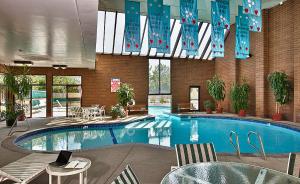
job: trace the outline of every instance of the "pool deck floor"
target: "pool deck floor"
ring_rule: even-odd
[[[92,161],[92,165],[88,172],[88,184],[110,184],[115,177],[122,171],[127,164],[130,164],[142,184],[158,184],[162,179],[170,170],[171,166],[176,166],[176,161],[175,150],[168,148],[142,144],[128,144],[126,145],[116,145],[109,147],[92,150],[88,150],[74,153],[74,156],[78,156],[88,158]],[[240,160],[236,156],[232,155],[217,154],[219,161],[240,162],[256,165],[273,169],[284,172],[286,172],[288,159],[287,155],[275,156],[268,156],[267,160],[263,160],[261,157],[257,156],[243,155]],[[17,133],[12,137],[7,139],[7,136],[9,129],[5,127],[5,122],[0,122],[0,139],[1,143],[0,152],[0,168],[29,154],[29,152],[23,150],[12,148],[9,144],[17,136],[21,133]],[[30,120],[31,129],[35,129],[60,125],[65,121],[66,122],[71,120],[65,119],[34,119]],[[44,184],[48,183],[48,177],[47,173],[44,173],[31,182],[31,184]],[[78,183],[78,176],[71,176],[69,177],[62,177],[62,184],[69,184]],[[19,125],[17,129],[22,129],[23,125]],[[1,183],[13,183],[9,181],[5,181]]]

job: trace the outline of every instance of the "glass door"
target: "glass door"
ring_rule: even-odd
[[[81,107],[81,86],[67,86],[67,90],[68,94],[67,95],[68,99],[67,103],[68,111],[68,115],[70,115],[71,109],[75,107]]]
[[[190,100],[191,110],[198,111],[200,110],[200,87],[198,86],[191,86],[190,89]]]
[[[56,117],[67,116],[67,86],[53,86],[52,103],[52,107],[53,117]]]
[[[32,97],[31,106],[32,117],[46,117],[46,103],[47,99],[46,94],[46,86],[44,85],[40,85],[42,86],[32,86],[31,99]]]

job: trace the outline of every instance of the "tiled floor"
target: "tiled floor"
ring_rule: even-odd
[[[141,144],[132,144],[130,145],[118,145],[111,147],[104,148],[79,152],[74,153],[74,156],[82,156],[91,159],[92,165],[88,174],[89,182],[87,183],[94,184],[98,183],[100,184],[109,183],[121,172],[125,165],[130,164],[143,184],[161,183],[160,182],[165,174],[169,173],[171,165],[176,165],[175,151],[171,149]],[[286,171],[287,161],[287,156],[268,157],[268,159],[264,160],[259,157],[247,156],[243,156],[241,160],[235,156],[231,156],[219,154],[218,157],[219,161],[243,162],[270,168],[284,172]],[[7,148],[7,143],[12,141],[5,138],[9,130],[4,125],[0,125],[0,141],[4,140],[0,148],[0,167],[1,167],[24,156],[29,153],[16,150],[12,151],[11,147]],[[48,126],[59,125],[63,122],[71,121],[64,119],[38,119],[40,120],[35,119],[30,121],[31,127],[34,129]],[[46,172],[31,183],[37,184],[48,183],[48,177]],[[74,176],[72,177],[67,177],[63,178],[63,183],[66,184],[78,183],[78,176]],[[21,124],[18,128],[22,128]]]

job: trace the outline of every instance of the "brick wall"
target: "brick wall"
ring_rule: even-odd
[[[178,103],[189,103],[189,86],[200,86],[200,109],[203,110],[203,102],[208,99],[212,100],[207,91],[206,86],[206,80],[211,79],[214,74],[214,62],[208,61],[191,60],[181,59],[173,59],[171,67],[171,75],[172,97],[172,105],[175,109]]]
[[[229,86],[234,82],[240,83],[244,77],[250,85],[250,105],[248,111],[249,114],[264,117],[271,117],[275,110],[275,106],[274,97],[267,81],[268,74],[275,71],[284,71],[289,75],[291,80],[294,85],[295,92],[300,90],[299,81],[299,74],[300,65],[299,66],[300,58],[299,50],[300,44],[300,21],[296,18],[299,14],[300,1],[296,0],[288,0],[281,6],[277,6],[271,9],[263,11],[263,24],[264,28],[262,33],[257,33],[251,32],[251,51],[252,57],[244,61],[239,61],[234,58],[235,28],[233,27],[229,36],[225,44],[225,57],[221,59],[216,59],[215,72],[225,80],[226,86],[226,98],[223,105],[226,111],[232,112],[229,99]],[[286,120],[299,120],[300,116],[296,116],[300,111],[300,96],[297,93],[293,94],[295,99],[281,109]]]

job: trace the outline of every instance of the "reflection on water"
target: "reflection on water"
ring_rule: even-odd
[[[247,135],[249,131],[253,131],[257,132],[261,135],[264,145],[266,153],[277,153],[300,152],[300,133],[295,131],[273,126],[243,121],[224,119],[198,118],[185,118],[181,119],[172,117],[169,119],[165,119],[153,121],[140,121],[122,126],[117,126],[112,128],[106,127],[100,127],[70,128],[63,130],[54,130],[29,137],[17,143],[20,146],[26,149],[33,150],[53,151],[54,150],[67,150],[90,149],[97,148],[114,144],[139,143],[143,143],[166,146],[172,147],[176,144],[204,143],[213,142],[217,152],[221,152],[234,153],[235,151],[229,141],[229,135],[231,131],[236,131],[239,137],[241,153],[252,153],[256,151],[247,143]],[[256,139],[252,142],[258,143]]]

